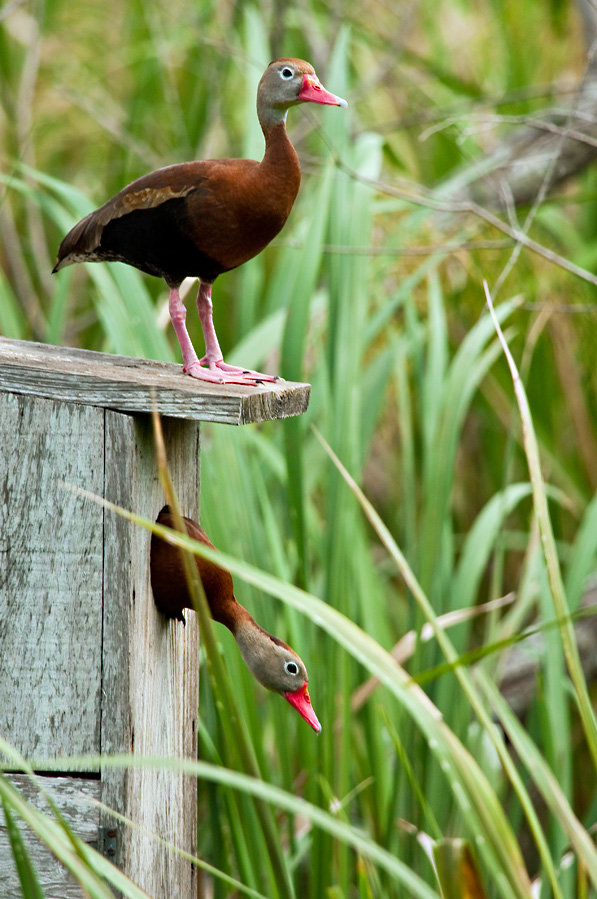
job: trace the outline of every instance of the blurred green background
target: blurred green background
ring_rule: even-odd
[[[58,242],[71,225],[134,178],[156,167],[195,158],[261,155],[263,143],[255,113],[255,86],[270,59],[288,55],[309,59],[327,89],[348,99],[349,109],[299,107],[289,111],[288,130],[301,158],[303,178],[299,199],[283,232],[261,256],[215,282],[213,315],[225,358],[313,384],[310,408],[301,419],[236,429],[216,425],[203,427],[201,520],[217,547],[318,597],[362,628],[384,653],[432,616],[476,608],[512,592],[509,603],[450,626],[453,655],[434,638],[418,645],[403,664],[443,715],[442,732],[430,735],[423,698],[399,678],[364,695],[357,692],[376,667],[356,636],[353,653],[322,628],[308,600],[303,614],[236,579],[236,595],[264,627],[291,644],[309,666],[311,698],[324,730],[319,739],[286,705],[254,684],[227,632],[217,631],[233,691],[264,781],[313,804],[405,865],[414,882],[303,817],[272,808],[280,845],[270,847],[250,796],[200,780],[199,855],[263,896],[346,897],[528,895],[597,896],[595,757],[577,709],[580,694],[569,678],[538,519],[511,377],[484,304],[486,279],[529,398],[567,607],[576,614],[595,574],[597,457],[595,374],[596,169],[591,166],[592,9],[563,0],[457,0],[453,2],[233,2],[9,0],[0,7],[0,334],[180,362],[163,283],[120,265],[75,266],[51,277]],[[430,605],[427,611],[320,443],[314,424],[380,514]],[[204,676],[201,689],[201,759],[243,771]],[[490,685],[513,680],[505,695],[526,726],[522,734]],[[200,356],[203,344],[191,289],[187,323]],[[230,896],[230,887],[206,876],[201,895]],[[278,879],[264,858],[278,851],[287,875]],[[521,699],[515,676],[526,661],[527,699]],[[510,742],[481,714],[480,705],[501,721]],[[565,126],[585,134],[566,140]]]

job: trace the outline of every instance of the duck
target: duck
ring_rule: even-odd
[[[206,559],[196,556],[196,563],[212,618],[229,629],[234,637],[245,663],[255,678],[267,689],[283,696],[289,703],[317,733],[321,733],[321,726],[312,707],[308,689],[308,676],[305,664],[295,651],[283,641],[264,630],[235,598],[232,577],[228,570]],[[156,606],[166,617],[185,622],[183,609],[193,609],[193,603],[189,592],[180,550],[153,533],[150,554],[151,585]],[[184,517],[183,521],[189,536],[206,546],[215,548],[203,528],[192,519]],[[163,506],[156,523],[175,530],[174,518],[169,506]]]
[[[93,212],[77,223],[61,241],[53,274],[72,264],[83,262],[121,261],[149,274],[163,278],[169,290],[169,314],[182,352],[183,372],[199,380],[219,384],[233,383],[252,386],[277,380],[276,377],[225,363],[213,323],[212,285],[219,275],[236,268],[260,253],[281,230],[287,220],[299,190],[301,173],[298,157],[285,129],[288,108],[305,102],[346,107],[348,102],[324,89],[311,64],[298,58],[280,58],[270,63],[260,79],[257,92],[257,114],[265,140],[265,152],[261,161],[233,158],[193,161],[164,167],[138,178]],[[180,297],[180,285],[186,277],[199,278],[197,307],[205,344],[205,355],[199,360],[186,328],[186,309]]]

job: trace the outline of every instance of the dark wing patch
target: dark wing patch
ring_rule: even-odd
[[[96,251],[97,257],[102,259],[123,261],[145,272],[162,277],[171,285],[178,284],[187,276],[199,277],[206,281],[212,281],[227,268],[199,249],[191,237],[186,198],[169,199],[158,206],[133,210],[127,214],[112,220],[103,228],[100,243]]]
[[[187,163],[157,170],[134,181],[117,194],[101,207],[88,215],[75,225],[60,244],[55,271],[76,262],[89,261],[118,260],[127,262],[153,274],[156,270],[137,264],[136,260],[146,262],[142,253],[134,252],[134,259],[127,259],[127,241],[117,247],[113,246],[116,234],[129,237],[127,227],[114,229],[109,248],[104,245],[104,231],[115,223],[128,221],[130,216],[145,212],[149,214],[152,229],[160,231],[159,214],[152,216],[152,212],[156,213],[174,201],[182,222],[186,217],[179,212],[184,212],[185,202],[188,196],[194,193],[198,195],[205,192],[204,182],[208,176],[207,163]],[[164,227],[172,227],[171,215],[165,214]],[[137,224],[134,218],[128,225],[133,231]]]
[[[121,205],[117,216],[108,216],[103,207],[79,222],[65,238],[60,246],[58,263],[55,270],[74,262],[87,261],[121,261],[149,274],[164,278],[171,285],[178,285],[186,276],[199,277],[206,281],[212,281],[227,268],[199,249],[189,235],[190,229],[186,196],[167,199],[162,198],[161,202],[135,208],[132,204],[127,212]],[[199,192],[201,188],[196,187],[186,192]]]

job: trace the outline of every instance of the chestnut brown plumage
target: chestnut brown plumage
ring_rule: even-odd
[[[232,578],[229,571],[204,558],[196,557],[196,562],[212,618],[226,626],[233,634],[245,662],[258,681],[268,689],[281,694],[318,733],[322,729],[312,708],[307,686],[308,677],[305,665],[297,654],[285,643],[267,632],[257,624],[250,614],[235,598]],[[151,545],[151,583],[156,605],[166,616],[184,621],[183,609],[193,607],[186,579],[180,550],[153,534]],[[204,530],[192,519],[184,518],[188,535],[209,547],[214,547]],[[168,506],[161,510],[157,520],[159,524],[174,529],[173,517]]]
[[[224,363],[212,319],[211,287],[217,276],[240,265],[260,253],[279,232],[288,218],[300,185],[299,160],[285,130],[287,108],[302,102],[347,106],[346,101],[324,90],[310,64],[300,59],[282,58],[271,63],[261,78],[257,94],[257,113],[265,139],[265,153],[261,162],[245,159],[225,159],[189,162],[160,169],[133,181],[105,204],[79,222],[62,240],[54,272],[76,262],[121,261],[165,280],[170,290],[169,311],[182,351],[183,370],[194,377],[211,382],[252,384],[276,378]],[[199,277],[198,310],[204,336],[206,353],[199,361],[186,329],[186,310],[180,298],[179,286],[186,276]]]

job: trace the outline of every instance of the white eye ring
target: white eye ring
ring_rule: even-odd
[[[290,66],[286,66],[280,70],[280,77],[285,80],[291,80],[294,75],[294,71]]]
[[[284,667],[286,672],[291,675],[296,676],[299,672],[299,668],[296,662],[291,660],[285,662]]]

